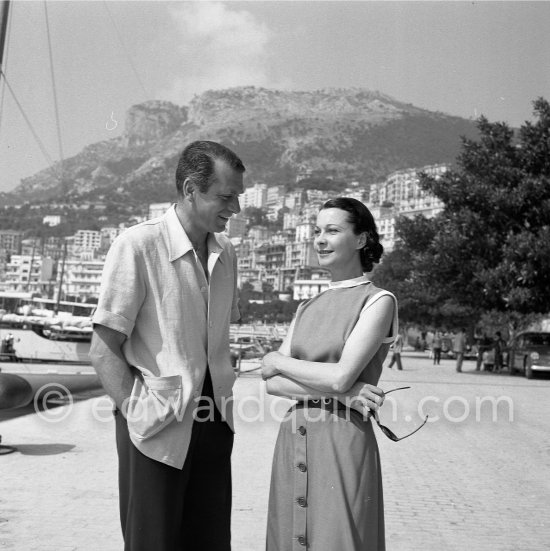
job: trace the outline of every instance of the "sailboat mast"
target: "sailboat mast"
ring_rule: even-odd
[[[9,16],[10,0],[2,0],[0,7],[0,70],[0,74],[3,70],[4,51],[7,35],[8,20]]]
[[[62,260],[61,271],[59,279],[59,284],[56,303],[54,310],[55,315],[59,314],[59,309],[61,300],[63,281],[65,269],[65,265],[67,254],[67,243],[64,238],[63,255]]]

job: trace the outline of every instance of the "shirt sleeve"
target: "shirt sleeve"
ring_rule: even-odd
[[[100,291],[97,309],[93,317],[93,324],[100,324],[122,333],[129,337],[133,330],[137,316],[145,298],[146,290],[144,275],[143,262],[139,253],[135,248],[130,240],[123,234],[113,243],[107,254],[101,280]]]

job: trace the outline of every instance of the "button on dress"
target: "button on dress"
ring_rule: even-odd
[[[318,400],[319,406],[312,408],[300,401],[290,408],[281,424],[274,454],[269,502],[267,537],[267,551],[385,551],[383,496],[379,451],[370,420],[357,411],[336,407],[337,401]],[[379,296],[391,294],[376,287],[364,278],[361,284],[330,289],[301,305],[297,313],[291,343],[291,356],[298,359],[322,362],[338,362],[346,340],[361,315],[369,315],[369,307]],[[393,327],[388,337],[358,379],[371,384],[377,384],[389,345],[397,332],[397,311],[395,311]]]

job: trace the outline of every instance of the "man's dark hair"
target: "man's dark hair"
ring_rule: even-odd
[[[183,194],[183,183],[188,177],[194,186],[201,192],[206,192],[210,184],[210,178],[214,171],[214,163],[216,159],[222,160],[235,170],[241,173],[245,172],[245,167],[239,157],[232,151],[226,147],[218,143],[211,141],[195,141],[188,145],[183,151],[179,160],[176,172],[176,186],[179,197]]]
[[[348,222],[352,225],[356,236],[366,232],[366,242],[363,248],[359,251],[361,264],[364,272],[368,272],[372,271],[374,263],[379,263],[381,257],[383,253],[383,247],[381,244],[375,221],[369,209],[361,202],[353,198],[343,197],[331,199],[324,203],[320,210],[332,208],[341,209],[348,213]]]

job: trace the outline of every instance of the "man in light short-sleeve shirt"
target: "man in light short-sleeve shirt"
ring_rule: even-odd
[[[176,174],[178,201],[163,216],[130,228],[115,240],[106,258],[98,306],[95,314],[91,358],[107,393],[115,402],[116,437],[119,462],[119,489],[121,521],[126,551],[230,550],[231,474],[230,458],[233,443],[232,394],[234,375],[230,362],[229,323],[238,320],[236,256],[229,239],[222,234],[230,217],[240,211],[239,196],[243,191],[243,163],[232,151],[215,142],[197,141],[186,147],[180,158]]]

